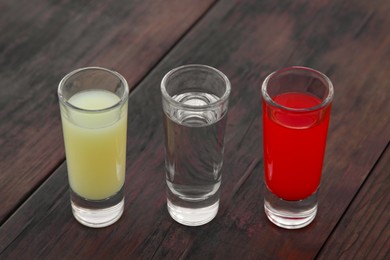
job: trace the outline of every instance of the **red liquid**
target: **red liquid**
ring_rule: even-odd
[[[330,106],[325,107],[311,112],[292,112],[272,106],[263,101],[264,157],[265,177],[266,185],[271,192],[281,198],[287,200],[299,200],[307,198],[315,192],[319,185],[321,176],[326,140],[330,111]],[[321,100],[314,96],[308,94],[296,93],[291,92],[282,94],[272,98],[275,102],[283,106],[291,108],[309,108],[320,104]]]

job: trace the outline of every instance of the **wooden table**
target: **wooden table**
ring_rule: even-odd
[[[390,1],[334,0],[293,1],[277,0],[168,0],[96,1],[0,0],[0,259],[234,259],[390,259]],[[263,166],[260,86],[266,75],[277,69],[292,65],[308,66],[324,72],[333,81],[335,92],[319,199],[319,210],[315,221],[306,228],[290,231],[276,227],[267,220],[263,208]],[[126,180],[125,187],[125,213],[117,223],[101,230],[83,227],[73,218],[70,207],[64,148],[56,89],[60,79],[71,70],[86,66],[101,66],[116,70],[126,77],[130,87]],[[163,129],[159,84],[164,74],[174,67],[192,63],[206,64],[217,68],[230,77],[232,88],[226,133],[220,208],[215,220],[199,228],[182,226],[171,219],[166,208]]]

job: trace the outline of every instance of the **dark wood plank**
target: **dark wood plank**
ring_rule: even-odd
[[[86,66],[102,66],[116,70],[123,74],[132,89],[187,31],[213,4],[214,0],[201,0],[195,5],[189,0],[156,1],[152,0],[116,1],[77,1],[72,0],[56,1],[12,1],[0,0],[0,7],[0,83],[0,196],[1,200],[0,215],[0,224],[33,192],[64,160],[64,153],[56,89],[61,78],[73,69]]]
[[[373,3],[361,0],[354,1],[353,5],[348,1],[263,1],[251,0],[245,1],[221,0],[139,85],[130,97],[129,110],[125,214],[115,225],[99,230],[83,228],[72,218],[67,194],[60,189],[65,184],[55,180],[65,178],[65,166],[61,167],[0,229],[0,257],[21,258],[25,256],[44,258],[131,257],[135,258],[242,259],[309,259],[316,256],[334,229],[339,227],[338,222],[365,182],[390,139],[390,97],[388,73],[390,69],[390,16],[390,3],[384,0]],[[311,225],[301,230],[291,231],[274,227],[266,218],[263,211],[262,150],[260,87],[263,78],[273,70],[290,65],[303,65],[315,68],[329,75],[335,85],[336,97],[334,103],[320,194],[318,216]],[[227,130],[220,211],[215,220],[205,226],[194,228],[178,225],[168,215],[165,204],[165,181],[161,108],[159,84],[164,74],[172,68],[187,63],[209,64],[225,72],[232,82],[232,90]],[[44,208],[34,207],[40,200],[48,200],[42,189],[57,190]],[[29,215],[42,217],[29,223]]]
[[[344,216],[338,225],[335,231],[330,237],[321,251],[318,259],[390,259],[390,192],[390,143],[371,174]]]
[[[69,200],[68,187],[68,182],[66,172],[66,164],[64,164],[55,171],[49,178],[26,202],[23,206],[17,210],[12,219],[8,221],[6,225],[16,227],[16,230],[28,233],[38,225],[38,223],[43,223],[51,212],[59,213],[59,216],[68,217],[72,217],[72,213],[70,211],[70,205],[66,205]],[[4,229],[0,227],[1,240],[0,251],[3,251],[10,242],[16,239],[17,242],[19,233],[15,232],[11,229]],[[29,247],[29,241],[23,241],[25,243],[25,249],[35,250],[38,248]],[[44,250],[45,246],[42,242],[36,245],[40,247],[39,250]],[[31,256],[37,256],[40,252],[36,252]],[[42,196],[37,196],[37,194],[45,194]],[[39,230],[35,235],[39,236]]]

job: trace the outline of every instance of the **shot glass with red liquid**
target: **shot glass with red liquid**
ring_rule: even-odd
[[[264,197],[264,204],[265,212],[269,220],[278,226],[289,229],[295,229],[305,227],[313,221],[317,212],[317,195],[321,177],[333,94],[333,87],[329,78],[320,72],[309,68],[296,66],[279,70],[269,75],[264,81],[262,87],[263,123],[264,176],[266,187]]]

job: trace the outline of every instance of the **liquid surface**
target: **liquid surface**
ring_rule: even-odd
[[[69,180],[72,190],[80,196],[87,199],[94,200],[101,200],[116,194],[124,184],[125,170],[126,135],[127,121],[127,103],[125,108],[121,110],[120,107],[104,112],[82,112],[63,107],[61,112],[64,135]],[[110,92],[99,90],[93,90],[78,93],[72,97],[69,101],[72,105],[85,109],[102,109],[113,106],[119,102],[119,98],[114,94]]]
[[[319,185],[321,176],[326,140],[328,126],[329,122],[330,106],[326,107],[321,110],[304,113],[292,113],[269,106],[263,101],[264,148],[265,166],[265,179],[267,186],[275,195],[286,200],[300,200],[308,197],[316,191]],[[313,96],[299,93],[285,93],[281,95],[274,97],[273,100],[283,106],[295,108],[301,108],[312,107],[320,104],[321,100]]]
[[[203,127],[207,125],[212,124],[219,120],[223,116],[223,112],[221,108],[211,109],[201,109],[193,110],[176,108],[176,109],[171,110],[170,118],[179,124],[188,126],[193,127]],[[214,103],[219,100],[219,97],[208,93],[190,92],[172,96],[172,98],[177,101],[183,104],[193,107],[202,107]]]
[[[311,108],[321,104],[321,100],[313,95],[297,93],[291,92],[287,92],[289,93],[284,93],[277,96],[273,98],[274,101],[279,104],[285,107],[290,108],[298,109],[305,108]]]
[[[68,102],[74,106],[75,106],[82,109],[91,110],[98,110],[108,108],[112,106],[113,106],[120,101],[119,97],[113,93],[105,90],[89,90],[87,91],[83,91],[76,94],[71,97]]]

